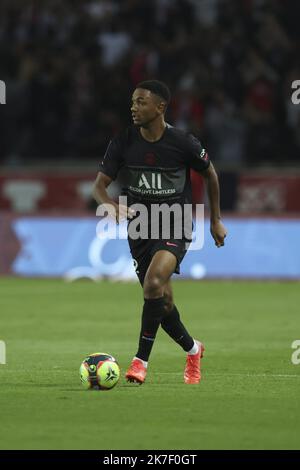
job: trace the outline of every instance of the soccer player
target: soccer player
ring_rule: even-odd
[[[180,263],[185,255],[190,238],[183,229],[181,237],[174,238],[174,232],[170,232],[169,238],[164,238],[160,229],[158,237],[138,238],[130,235],[130,227],[138,213],[131,206],[136,203],[143,204],[149,209],[155,204],[180,205],[191,203],[191,191],[190,168],[202,174],[206,183],[210,205],[211,234],[217,247],[223,246],[227,231],[220,218],[218,177],[206,151],[195,137],[166,123],[164,116],[170,100],[170,91],[164,83],[156,80],[148,80],[138,84],[132,96],[132,104],[131,108],[133,124],[114,138],[109,144],[102,162],[94,186],[94,196],[98,204],[114,208],[111,212],[117,223],[123,218],[129,219],[128,226],[128,239],[137,274],[143,290],[144,300],[138,349],[126,374],[127,381],[142,384],[146,379],[148,361],[157,332],[160,325],[171,338],[183,348],[187,355],[184,377],[185,384],[198,384],[201,378],[200,360],[203,356],[204,348],[203,344],[191,336],[182,322],[178,311],[174,303],[170,278],[174,272],[179,274]],[[125,171],[127,180],[124,189],[127,196],[127,205],[117,203],[108,196],[107,187],[117,176],[121,169]],[[184,217],[174,217],[170,225],[172,229],[179,219],[184,226]],[[149,226],[153,225],[153,219],[149,218],[147,222]],[[156,220],[156,227],[162,223]]]

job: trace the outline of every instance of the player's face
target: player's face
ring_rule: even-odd
[[[163,113],[164,109],[164,105],[159,98],[148,90],[138,88],[134,92],[132,98],[132,103],[131,110],[132,114],[133,122],[136,126],[146,127],[152,122],[159,116]]]

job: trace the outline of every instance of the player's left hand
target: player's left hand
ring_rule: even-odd
[[[224,240],[227,234],[227,232],[226,228],[222,222],[220,221],[222,220],[217,220],[215,221],[211,221],[210,231],[212,236],[215,241],[215,245],[219,248],[219,247],[224,246]]]

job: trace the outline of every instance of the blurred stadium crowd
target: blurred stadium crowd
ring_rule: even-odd
[[[297,162],[300,150],[300,107],[291,103],[291,82],[300,78],[300,0],[63,0],[26,1],[0,0],[0,79],[7,83],[7,105],[1,107],[0,122],[1,133],[0,162],[10,165],[21,164],[36,158],[40,165],[44,159],[99,159],[111,137],[130,122],[130,97],[136,83],[144,79],[157,78],[167,82],[173,95],[168,114],[168,121],[177,126],[191,130],[203,140],[215,162],[235,167],[268,164],[278,166]]]

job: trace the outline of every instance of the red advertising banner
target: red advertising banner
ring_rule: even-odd
[[[237,197],[236,209],[240,212],[248,213],[271,212],[300,212],[300,176],[284,175],[279,176],[275,175],[256,175],[242,174],[239,179]]]
[[[33,212],[38,210],[67,209],[71,209],[82,210],[86,209],[92,197],[91,193],[93,184],[96,175],[92,173],[81,175],[73,175],[68,173],[57,175],[56,174],[50,175],[43,173],[26,173],[25,175],[20,173],[12,174],[0,174],[0,209],[9,209],[16,212],[23,213]]]
[[[0,210],[6,210],[18,213],[33,213],[37,211],[63,211],[67,210],[86,211],[95,205],[92,196],[93,183],[96,175],[96,171],[77,174],[66,172],[60,174],[40,172],[25,173],[13,172],[0,173]],[[221,197],[222,206],[226,210],[236,210],[241,213],[291,213],[300,212],[300,176],[290,174],[286,175],[270,174],[232,174],[230,179],[223,177],[227,174],[220,173]],[[191,175],[193,198],[193,203],[202,203],[204,194],[204,182],[202,176],[192,170]],[[121,188],[116,180],[110,185],[109,190],[111,197],[115,198],[120,194]]]

